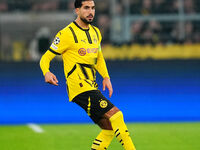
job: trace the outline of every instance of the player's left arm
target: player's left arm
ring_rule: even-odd
[[[103,54],[101,50],[101,46],[99,44],[99,48],[97,60],[96,69],[100,74],[103,78],[103,90],[104,92],[107,87],[109,91],[109,97],[111,97],[113,92],[112,84],[110,80],[110,76],[109,76],[105,60],[103,56]]]
[[[111,97],[113,93],[113,90],[112,85],[110,79],[111,78],[105,77],[103,81],[103,91],[105,91],[105,87],[107,87],[109,91],[109,97]]]

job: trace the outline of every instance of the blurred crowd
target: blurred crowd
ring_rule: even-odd
[[[134,44],[132,43],[147,44],[161,44],[186,43],[184,44],[200,43],[200,15],[198,20],[192,21],[187,20],[181,23],[178,19],[176,20],[162,21],[158,21],[152,17],[149,21],[132,21],[130,31],[131,35],[131,40],[127,43]],[[129,4],[122,0],[115,0],[118,2],[113,13],[120,16],[126,15],[127,13],[131,16],[156,16],[163,15],[168,16],[177,15],[175,16],[184,15],[199,15],[200,13],[200,0],[129,0]],[[127,5],[129,6],[129,10],[127,12]],[[108,16],[106,20],[109,20]],[[108,33],[110,32],[105,32]]]
[[[183,33],[179,33],[183,31],[180,30],[180,23],[178,22],[168,22],[166,25],[166,22],[164,23],[156,21],[152,21],[146,22],[139,21],[137,22],[132,23],[131,30],[132,35],[131,39],[131,43],[150,44],[154,44],[152,45],[159,44],[173,44],[177,43],[182,44],[187,44],[200,43],[200,21],[196,22],[189,22],[191,21],[185,22],[183,25],[184,31]]]
[[[184,8],[184,12],[188,14],[190,14],[200,12],[200,8],[199,4],[200,4],[199,0],[129,0],[130,13],[133,14],[141,14],[145,15],[152,14],[161,14],[178,13],[179,9],[180,1],[183,1]],[[0,12],[21,11],[70,11],[74,8],[73,7],[74,0],[1,0],[0,3]],[[109,12],[109,6],[110,5],[104,6],[110,2],[107,0],[96,0],[97,4],[101,5],[102,6],[103,4],[103,8],[102,8],[98,6],[102,11],[104,8],[104,12]],[[124,8],[126,4],[123,0],[116,0],[118,3],[120,5],[115,8],[119,10],[117,11],[121,13],[126,10]]]
[[[191,14],[195,13],[200,12],[200,8],[199,4],[200,4],[199,0],[142,0],[130,0],[130,10],[132,14],[141,14],[145,15],[152,14],[165,14],[174,13],[178,13],[180,8],[180,5],[183,5],[183,11],[187,14]],[[179,3],[182,1],[183,3],[184,4]]]
[[[189,44],[194,43],[200,43],[200,21],[188,21],[184,22],[182,27],[183,31],[180,30],[181,26],[181,22],[176,21],[162,22],[152,20],[148,22],[139,21],[135,22],[133,22],[131,28],[132,38],[131,42],[135,43],[139,43],[143,44],[147,43],[154,44],[177,43],[185,43]],[[142,0],[144,1],[137,0],[133,0],[129,2],[131,2],[130,9],[131,14],[153,15],[166,14],[176,14],[180,13],[180,11],[186,15],[192,15],[200,13],[200,1],[198,0]],[[183,4],[183,7],[179,6]],[[179,33],[182,32],[184,33]]]
[[[122,18],[127,15],[134,16],[142,15],[141,16],[173,15],[177,16],[181,14],[188,15],[200,15],[200,0],[127,0],[129,1],[120,0],[116,0],[114,11],[113,9],[111,0],[96,0],[96,16],[93,24],[100,28],[103,38],[103,44],[117,44],[111,40],[112,18],[114,16],[121,16]],[[200,43],[200,18],[196,20],[187,20],[183,22],[171,20],[172,21],[158,21],[152,18],[150,21],[141,21],[137,20],[132,22],[130,26],[130,40],[121,44],[157,44],[182,43],[187,44]],[[22,12],[20,13],[33,12],[41,13],[46,12],[68,12],[72,13],[74,9],[74,0],[0,0],[0,14],[9,13]],[[8,43],[9,39],[9,35],[5,35],[4,38],[1,38],[1,43],[3,43],[2,49],[9,55],[9,50],[5,50],[10,48]],[[34,42],[30,42],[32,43],[28,44],[31,50],[32,56],[34,56]],[[50,43],[50,41],[46,39],[45,43]],[[182,30],[179,29],[182,28]]]
[[[71,0],[1,0],[0,3],[0,12],[4,12],[21,11],[25,12],[28,11],[41,11],[39,12],[46,11],[65,11],[70,10],[73,6],[73,1]]]

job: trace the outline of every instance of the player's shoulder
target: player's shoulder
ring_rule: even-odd
[[[91,25],[93,29],[100,33],[100,32],[99,28],[93,25]]]
[[[71,23],[65,27],[58,32],[57,35],[57,36],[65,38],[70,37],[71,37],[71,33],[70,35],[71,32],[70,28],[71,24]]]

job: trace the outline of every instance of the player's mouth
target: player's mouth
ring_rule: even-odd
[[[89,19],[93,19],[93,15],[90,15],[86,17]]]

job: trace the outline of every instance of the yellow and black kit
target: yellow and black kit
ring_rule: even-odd
[[[71,102],[73,98],[81,93],[92,90],[97,90],[98,88],[96,81],[96,71],[98,71],[103,78],[108,77],[109,79],[109,76],[104,58],[102,53],[100,44],[102,38],[100,32],[98,28],[91,25],[90,24],[88,29],[83,29],[74,21],[66,27],[57,33],[54,40],[49,49],[42,57],[40,62],[40,66],[43,72],[44,76],[49,70],[50,61],[57,55],[62,55],[63,62],[64,66],[64,71],[66,79],[68,95]]]

